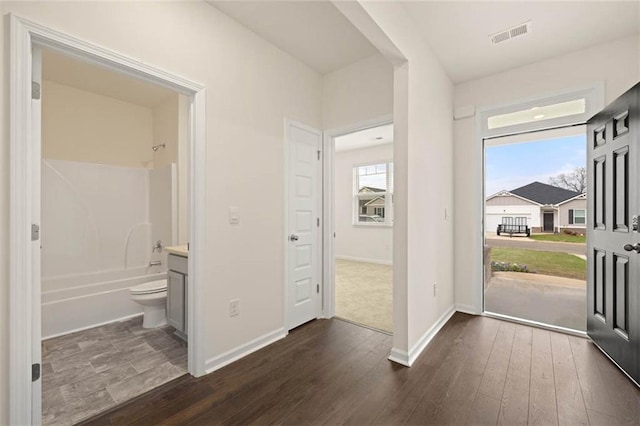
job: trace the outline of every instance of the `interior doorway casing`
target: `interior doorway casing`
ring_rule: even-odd
[[[335,316],[335,261],[335,205],[334,201],[335,193],[335,138],[341,136],[359,131],[393,123],[393,115],[387,115],[381,117],[330,130],[324,132],[323,143],[324,160],[323,165],[323,210],[324,224],[322,236],[323,250],[322,272],[323,280],[323,292],[322,315],[326,318],[331,318]]]
[[[476,134],[475,155],[480,163],[475,176],[476,185],[474,189],[479,199],[476,203],[476,217],[481,218],[479,231],[475,236],[471,246],[473,258],[477,259],[474,263],[477,282],[473,286],[473,314],[484,314],[484,297],[485,263],[484,255],[485,225],[484,215],[485,211],[485,140],[509,136],[516,138],[536,132],[561,129],[579,125],[585,125],[588,119],[602,109],[605,104],[605,84],[601,81],[588,86],[533,97],[502,105],[479,108],[476,113],[475,120]],[[584,113],[541,121],[537,121],[491,129],[489,129],[488,122],[489,117],[534,108],[540,105],[550,105],[577,99],[585,99],[585,109]]]
[[[33,348],[33,341],[40,341],[33,333],[34,315],[40,308],[39,265],[35,265],[33,251],[39,249],[39,241],[32,241],[32,224],[39,225],[39,201],[34,196],[40,192],[34,190],[39,185],[40,155],[39,138],[33,138],[34,114],[31,109],[32,85],[32,47],[39,46],[56,50],[83,60],[95,63],[178,92],[190,98],[190,117],[189,232],[190,254],[188,264],[190,275],[188,312],[189,333],[188,364],[190,373],[198,377],[205,373],[204,332],[201,321],[195,321],[205,313],[203,292],[206,225],[205,220],[205,164],[206,153],[205,126],[206,122],[205,107],[206,92],[204,86],[80,39],[13,15],[9,15],[10,25],[10,188],[9,291],[10,295],[9,330],[10,347],[9,352],[10,424],[40,424],[39,402],[41,395],[32,388],[32,362],[41,362]]]

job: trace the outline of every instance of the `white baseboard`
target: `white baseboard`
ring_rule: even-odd
[[[456,308],[455,306],[456,311],[468,314],[475,315],[480,315],[481,313],[482,312],[478,312],[474,306],[462,304],[456,304]]]
[[[392,261],[381,260],[373,259],[369,259],[356,257],[348,256],[341,256],[337,255],[336,254],[335,259],[353,261],[360,262],[377,264],[386,265],[393,265]]]
[[[392,348],[391,353],[388,359],[392,361],[408,367],[412,367],[411,366],[433,338],[453,315],[456,311],[455,305],[452,305],[420,339],[416,343],[408,352],[394,348]]]
[[[46,340],[85,330],[93,328],[102,326],[108,324],[129,320],[139,316],[143,316],[143,313],[138,313],[126,316],[112,320],[100,323],[78,328],[60,333],[55,334],[48,336],[43,336],[42,339],[43,341]]]
[[[236,361],[275,342],[287,336],[287,332],[284,328],[280,328],[257,338],[249,342],[210,359],[205,362],[205,374],[208,374]]]

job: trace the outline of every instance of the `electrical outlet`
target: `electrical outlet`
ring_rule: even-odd
[[[437,283],[434,282],[433,287],[433,296],[436,296],[437,294]]]
[[[240,312],[239,311],[239,304],[240,300],[238,299],[232,299],[234,300],[230,300],[229,307],[229,316],[231,317],[238,316]]]

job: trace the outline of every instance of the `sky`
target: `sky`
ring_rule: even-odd
[[[549,178],[559,174],[571,172],[577,167],[585,167],[586,161],[586,135],[581,135],[540,141],[487,147],[485,151],[485,193],[487,197],[502,190],[512,190],[535,181],[549,184]]]

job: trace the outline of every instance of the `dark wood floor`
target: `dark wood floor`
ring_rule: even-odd
[[[387,360],[392,341],[390,336],[337,320],[317,320],[293,331],[287,338],[205,377],[197,379],[186,376],[118,408],[86,422],[94,425],[113,424],[282,424],[298,425],[313,424],[510,424],[574,424],[610,425],[619,424],[640,424],[640,392],[589,340],[488,318],[457,313],[438,334],[411,368],[404,368]]]

